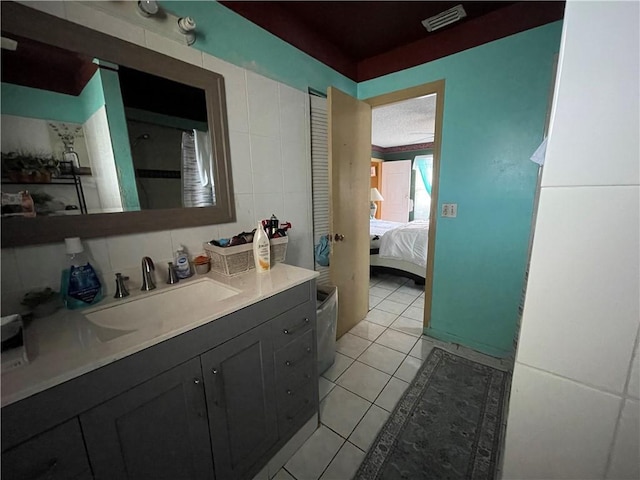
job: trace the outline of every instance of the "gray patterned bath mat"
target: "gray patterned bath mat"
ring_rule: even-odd
[[[503,401],[508,377],[507,373],[466,359],[434,347],[373,443],[355,476],[355,480],[388,480],[401,479],[422,480],[457,479],[495,479],[503,411]]]

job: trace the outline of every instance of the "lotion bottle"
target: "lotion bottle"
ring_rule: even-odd
[[[259,221],[253,240],[253,254],[257,273],[258,272],[265,272],[270,270],[270,241],[261,223]]]

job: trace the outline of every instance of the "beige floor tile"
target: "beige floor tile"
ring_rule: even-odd
[[[409,306],[402,314],[402,316],[408,318],[418,321],[423,322],[424,320],[424,310],[422,306],[419,307],[415,306]]]
[[[379,344],[373,343],[357,360],[361,362],[389,374],[394,374],[394,373],[407,355]]]
[[[364,338],[370,341],[374,341],[386,328],[383,326],[366,320],[362,320],[352,328],[349,332],[354,335]]]
[[[351,358],[356,358],[365,351],[372,342],[346,332],[336,343],[336,351]]]
[[[404,360],[402,364],[397,370],[393,376],[410,383],[414,378],[417,372],[423,363],[421,359],[409,356],[407,356]]]
[[[320,480],[348,480],[353,477],[365,456],[365,453],[349,442],[345,442],[345,443],[340,450],[322,476]]]
[[[399,351],[405,353],[409,353],[419,339],[416,337],[405,333],[390,329],[388,329],[375,341],[377,343]]]
[[[391,328],[413,336],[418,337],[422,336],[423,330],[423,325],[422,321],[413,320],[404,316],[399,316],[390,327]]]
[[[376,304],[376,308],[387,312],[392,313],[399,315],[406,309],[408,305],[399,303],[391,300],[386,299]]]
[[[332,382],[321,376],[319,378],[319,401],[322,401],[331,390],[335,387],[335,383]]]
[[[321,426],[302,446],[285,465],[285,469],[298,480],[315,480],[319,478],[344,443],[344,439],[327,427]]]
[[[375,308],[370,310],[366,316],[365,320],[387,327],[393,323],[398,316],[398,314],[395,314]]]
[[[355,394],[337,385],[320,404],[320,417],[321,423],[325,425],[342,436],[346,439],[351,434],[353,430],[369,408],[372,403],[367,401]]]
[[[334,363],[324,372],[322,376],[329,380],[333,382],[353,363],[354,359],[346,356],[336,352]]]
[[[390,375],[357,361],[356,361],[341,375],[336,384],[372,402],[375,400],[391,377]]]
[[[375,401],[375,404],[391,413],[404,392],[409,385],[410,384],[397,378],[393,377]]]
[[[376,436],[389,417],[390,413],[382,408],[375,405],[372,405],[349,438],[349,441],[364,451],[368,451]]]

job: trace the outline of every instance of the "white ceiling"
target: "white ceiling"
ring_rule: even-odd
[[[372,144],[382,147],[389,147],[430,142],[434,141],[436,94],[425,96],[375,108],[372,111]]]

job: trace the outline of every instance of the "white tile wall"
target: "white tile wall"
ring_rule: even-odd
[[[586,479],[603,478],[621,402],[619,397],[572,382],[520,364],[516,364],[512,385],[510,409],[508,420],[503,478],[536,479],[575,478]]]
[[[640,478],[640,464],[638,461],[638,453],[640,450],[640,403],[635,400],[627,400],[624,405],[618,426],[616,438],[612,454],[611,463],[607,476],[608,479],[635,479]]]
[[[622,393],[626,381],[640,314],[638,298],[640,279],[638,275],[640,234],[640,187],[559,187],[542,189],[539,208],[543,214],[538,218],[523,320],[518,355],[520,362],[540,368],[608,390]],[[602,345],[616,345],[611,351],[601,352]],[[550,356],[549,350],[559,353]]]
[[[101,238],[85,242],[103,273],[108,290],[112,291],[112,274],[117,271],[131,275],[134,282],[139,275],[141,256],[150,256],[164,268],[178,245],[185,245],[192,254],[200,253],[202,242],[221,237],[228,237],[254,228],[257,221],[275,214],[280,220],[292,222],[286,263],[313,269],[313,247],[311,213],[309,123],[306,94],[159,35],[85,4],[70,2],[27,2],[28,5],[100,31],[220,73],[225,79],[227,110],[237,221],[229,224]],[[48,286],[58,289],[61,268],[64,261],[64,243],[2,250],[2,303],[6,306],[10,298],[19,298],[26,290]]]
[[[638,156],[640,141],[638,119],[639,47],[638,18],[640,14],[639,3],[584,2],[569,0],[566,5],[558,75],[524,311],[510,399],[502,477],[509,478],[638,478],[640,462],[638,396],[638,334],[640,318],[638,299],[640,271],[639,246],[640,187]],[[603,95],[603,85],[617,85]]]
[[[575,135],[550,135],[547,154],[552,160],[562,155],[562,161],[549,161],[544,168],[542,186],[591,185],[637,185],[640,172],[638,131],[640,130],[639,117],[638,73],[640,61],[640,42],[638,24],[640,9],[638,2],[617,2],[614,9],[609,2],[586,2],[581,6],[571,8],[571,23],[567,22],[566,10],[564,24],[569,35],[564,34],[551,130],[556,123],[561,128],[568,125],[576,126]],[[615,89],[613,94],[603,94],[604,89]],[[590,29],[581,27],[591,23]]]
[[[145,30],[141,27],[110,15],[91,6],[71,1],[65,1],[64,6],[67,20],[138,45],[145,46]]]

